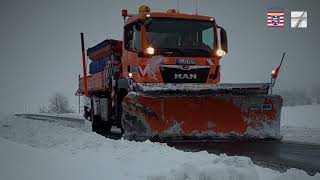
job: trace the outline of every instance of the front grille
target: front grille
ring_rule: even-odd
[[[195,68],[197,69],[192,68],[187,70],[181,69],[183,68],[169,67],[160,67],[160,70],[164,83],[205,83],[208,77],[209,69],[210,71],[209,67],[207,68]]]

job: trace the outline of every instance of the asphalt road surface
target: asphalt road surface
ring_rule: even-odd
[[[251,158],[255,164],[274,169],[284,171],[289,168],[304,169],[307,173],[312,175],[320,171],[320,145],[313,144],[309,144],[294,142],[228,142],[207,142],[188,141],[186,142],[181,141],[179,142],[168,142],[167,144],[181,150],[188,151],[206,151],[210,153],[220,154],[224,153],[228,155],[232,155],[247,156]]]

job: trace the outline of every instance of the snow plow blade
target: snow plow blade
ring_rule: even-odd
[[[203,89],[191,91],[174,89],[175,94],[171,91],[165,91],[154,88],[150,91],[131,92],[124,98],[123,105],[123,115],[122,122],[125,134],[124,137],[128,139],[139,140],[153,139],[160,140],[175,140],[188,139],[211,140],[227,139],[238,140],[280,140],[280,118],[282,103],[282,98],[277,95],[268,95],[268,87],[258,88],[239,88],[219,86],[215,88]]]

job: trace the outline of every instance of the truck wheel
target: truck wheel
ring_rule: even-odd
[[[92,132],[97,132],[98,134],[99,128],[99,121],[98,123],[99,119],[98,121],[99,117],[100,116],[93,116],[92,121]]]
[[[97,116],[97,115],[93,117],[92,124],[92,131],[102,135],[106,135],[109,134],[112,126],[111,125],[109,122],[102,121],[100,116]]]

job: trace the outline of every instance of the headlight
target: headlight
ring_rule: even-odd
[[[154,49],[154,48],[150,46],[151,47],[146,48],[146,53],[150,55],[153,55],[155,50]]]
[[[130,71],[128,74],[129,79],[130,77],[131,79],[133,75]]]
[[[220,57],[224,56],[226,53],[224,50],[220,49],[219,48],[216,52],[216,56],[217,55]]]

